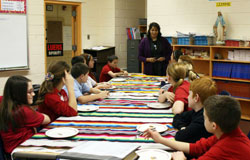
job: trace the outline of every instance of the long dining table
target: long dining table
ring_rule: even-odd
[[[138,144],[142,148],[151,148],[170,149],[167,147],[156,143],[151,139],[145,139],[137,130],[137,126],[148,123],[155,123],[164,125],[168,127],[168,130],[160,134],[166,138],[174,139],[175,131],[172,126],[173,115],[171,109],[154,109],[147,107],[153,103],[157,103],[159,88],[160,90],[160,82],[163,77],[151,76],[140,74],[132,74],[126,77],[113,78],[110,82],[113,88],[109,89],[110,93],[108,98],[98,100],[81,105],[79,107],[93,106],[94,105],[99,107],[98,110],[90,112],[84,112],[78,111],[78,116],[70,117],[60,117],[56,120],[17,147],[12,153],[12,158],[29,158],[52,159],[56,159],[58,155],[70,149],[79,145],[84,141],[106,141]],[[78,129],[79,133],[72,137],[60,139],[50,138],[44,133],[49,130],[58,127],[72,127]]]

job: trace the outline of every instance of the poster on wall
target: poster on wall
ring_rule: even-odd
[[[207,0],[211,2],[216,2],[216,7],[230,7],[231,6],[231,2],[230,2],[227,0]]]
[[[26,0],[0,0],[0,13],[15,13],[26,14],[26,8],[27,8],[26,4]]]
[[[231,2],[217,2],[216,5],[216,7],[230,7],[231,6]]]
[[[59,56],[63,56],[63,43],[47,43],[47,57]]]

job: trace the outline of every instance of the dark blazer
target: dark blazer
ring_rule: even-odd
[[[180,114],[176,114],[174,118],[173,123],[174,128],[178,129],[179,131],[176,133],[175,138],[176,140],[186,142],[193,143],[199,140],[203,137],[206,138],[210,137],[212,134],[207,132],[204,125],[203,109],[202,109],[197,112],[196,112],[193,110],[184,112]],[[187,127],[185,129],[181,130],[179,130],[183,127]]]
[[[152,73],[152,63],[148,62],[146,62],[146,58],[148,58],[152,57],[151,52],[150,44],[150,40],[148,38],[144,38],[140,43],[139,48],[139,53],[138,57],[139,61],[144,62],[144,73],[148,75],[151,75]],[[165,59],[164,67],[163,67],[166,71],[167,66],[171,56],[172,52],[172,48],[170,44],[166,38],[161,37],[160,39],[165,57],[166,61]]]

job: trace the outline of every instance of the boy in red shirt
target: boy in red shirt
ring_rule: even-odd
[[[155,142],[163,144],[181,152],[176,152],[172,154],[173,160],[185,160],[184,152],[200,160],[204,160],[225,159],[229,160],[234,159],[240,159],[238,160],[246,159],[246,157],[250,157],[250,141],[239,128],[238,125],[240,121],[241,115],[241,110],[239,102],[233,98],[228,96],[222,96],[216,95],[208,98],[204,103],[204,122],[206,130],[214,135],[206,139],[204,137],[195,143],[190,143],[175,141],[163,138],[159,133],[148,128],[144,134],[146,138],[152,137]]]
[[[117,77],[123,75],[127,75],[128,73],[127,71],[123,71],[123,70],[117,67],[118,61],[118,57],[114,55],[110,55],[112,56],[108,56],[108,62],[102,69],[100,76],[99,82],[106,82],[115,77]]]

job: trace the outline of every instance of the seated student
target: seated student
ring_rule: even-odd
[[[179,130],[176,134],[175,136],[175,140],[186,142],[191,142],[191,143],[195,142],[201,138],[203,137],[207,138],[213,134],[207,132],[204,125],[203,108],[203,104],[204,102],[208,97],[216,94],[216,86],[214,81],[208,77],[202,77],[202,78],[194,80],[195,81],[191,82],[190,87],[188,99],[188,106],[193,109],[190,111],[184,112],[180,114],[176,114],[173,120],[173,126]]]
[[[178,60],[179,64],[181,62],[185,62],[189,64],[189,68],[187,69],[192,70],[193,70],[193,62],[191,57],[187,55],[181,55]]]
[[[82,84],[85,89],[86,85],[85,87],[86,84],[89,88],[104,89],[109,88],[112,86],[108,83],[98,83],[91,77],[95,77],[94,76],[91,71],[91,66],[93,69],[94,65],[94,61],[93,57],[89,54],[81,54],[83,55],[73,57],[71,61],[72,66],[77,63],[82,63],[87,64],[85,63],[89,64],[90,67],[89,72],[90,72],[88,77],[87,82]],[[86,56],[87,55],[89,56]]]
[[[0,104],[0,134],[3,141],[4,148],[5,152],[9,154],[20,144],[34,135],[36,131],[36,128],[46,124],[50,123],[50,119],[47,115],[34,111],[30,106],[33,102],[33,96],[35,95],[33,90],[31,81],[25,77],[16,75],[18,76],[11,76],[7,81],[5,85],[4,92],[2,100]]]
[[[89,68],[89,75],[96,83],[97,81],[95,76],[92,72],[91,69],[94,68],[94,64],[95,62],[93,56],[89,54],[85,53],[84,52],[83,56],[86,62],[85,65],[86,63]]]
[[[59,117],[62,116],[76,116],[77,114],[77,104],[74,91],[74,80],[72,76],[68,73],[70,69],[69,65],[66,62],[62,61],[58,61],[48,67],[48,71],[45,77],[45,81],[42,84],[39,91],[39,95],[38,97],[37,104],[39,104],[38,111],[46,114],[50,117],[51,121],[53,121]],[[64,85],[65,85],[68,90],[68,97],[64,89],[62,89]]]
[[[158,101],[162,103],[162,102],[169,101],[173,103],[172,108],[173,113],[176,114],[182,113],[182,112],[190,110],[192,110],[188,108],[188,102],[189,88],[190,84],[188,81],[184,80],[186,76],[186,69],[184,65],[180,63],[173,63],[169,65],[167,69],[168,81],[171,85],[171,86],[168,90],[161,93],[160,94],[158,98]]]
[[[111,86],[111,84],[105,82],[101,83],[97,83],[96,79],[94,75],[91,70],[93,67],[94,69],[94,64],[95,62],[93,56],[89,54],[83,54],[84,60],[85,58],[86,63],[89,68],[89,72],[88,76],[89,75],[88,79],[86,83],[90,88],[105,89],[110,88]]]
[[[124,71],[117,67],[118,61],[118,57],[114,55],[108,56],[108,60],[107,64],[103,67],[100,75],[100,82],[106,82],[115,77],[117,77],[122,75],[126,75],[129,73],[126,71]]]
[[[163,138],[159,133],[148,128],[144,134],[145,138],[153,138],[155,142],[163,144],[174,149],[183,152],[177,152],[172,155],[173,160],[182,160],[186,159],[183,153],[184,152],[194,157],[196,157],[200,160],[210,160],[219,159],[217,160],[225,159],[229,160],[230,159],[239,159],[237,160],[249,159],[246,157],[250,157],[250,141],[238,126],[241,118],[241,110],[239,102],[232,97],[226,96],[215,95],[210,97],[205,100],[204,105],[204,114],[205,126],[206,130],[214,135],[208,138],[203,138],[195,143],[190,143],[175,141],[168,139]]]
[[[86,61],[83,55],[78,55],[80,56],[74,56],[71,60],[71,64],[72,66],[77,63],[82,63],[86,64]]]
[[[184,66],[186,69],[186,75],[184,79],[185,80],[191,82],[196,79],[200,77],[199,76],[194,70],[193,72],[193,68],[192,65],[185,61],[183,62],[177,62],[180,64],[184,65]],[[170,83],[166,83],[165,81],[165,85],[161,87],[161,89],[159,91],[160,94],[163,92],[168,90],[171,86],[171,85]]]
[[[182,51],[180,50],[176,50],[173,52],[173,56],[172,54],[174,62],[178,62],[180,56],[184,55]]]
[[[108,97],[109,92],[107,91],[101,91],[94,88],[90,88],[90,89],[83,88],[82,83],[86,83],[88,77],[88,73],[89,69],[87,65],[82,63],[77,63],[75,64],[74,64],[71,70],[71,75],[75,78],[74,83],[74,90],[77,101],[82,104],[92,101],[97,99],[104,98]],[[95,93],[92,95],[84,95],[84,94],[87,90],[91,93]]]

